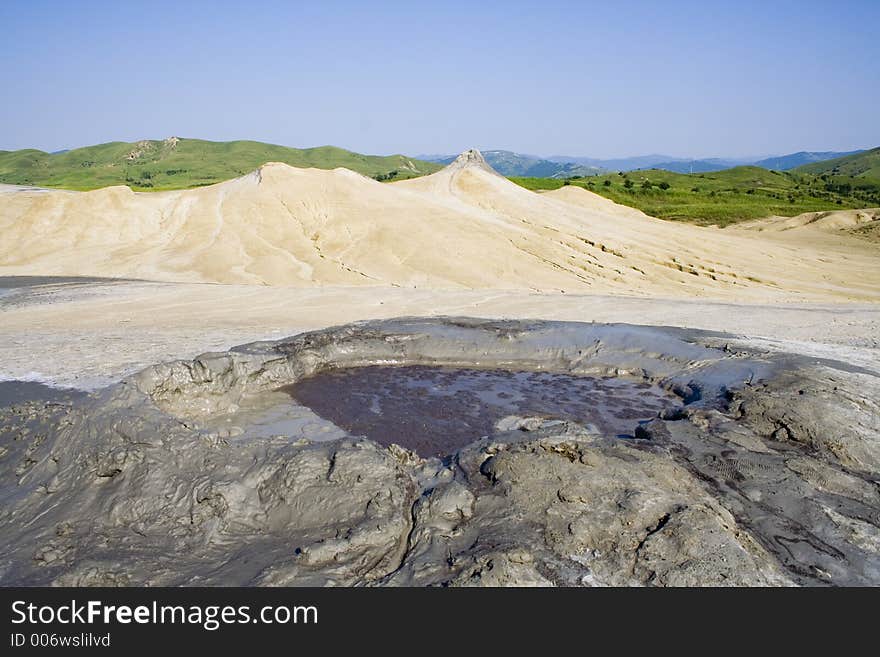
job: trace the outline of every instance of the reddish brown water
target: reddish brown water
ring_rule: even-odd
[[[631,437],[638,423],[655,417],[659,411],[680,404],[679,398],[645,382],[616,378],[583,377],[556,373],[420,366],[372,366],[326,371],[283,388],[299,403],[354,435],[362,435],[385,445],[395,443],[425,456],[445,456],[491,432],[500,418],[511,415],[548,417],[592,424],[610,436]]]

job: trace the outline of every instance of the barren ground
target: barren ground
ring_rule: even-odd
[[[873,304],[803,305],[745,305],[720,302],[560,294],[542,294],[519,291],[418,290],[395,288],[286,288],[259,286],[123,282],[70,283],[17,289],[0,298],[0,378],[42,380],[61,385],[88,388],[100,387],[156,362],[179,359],[260,339],[276,339],[309,330],[361,320],[406,316],[462,315],[492,318],[529,318],[626,323],[697,328],[757,337],[765,347],[844,360],[858,365],[880,367],[880,310]]]

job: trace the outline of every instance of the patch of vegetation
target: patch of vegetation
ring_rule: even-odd
[[[880,206],[880,181],[849,176],[815,175],[805,173],[772,171],[752,166],[743,166],[716,172],[693,174],[683,174],[654,169],[568,180],[512,177],[512,181],[530,190],[551,190],[560,188],[564,183],[585,188],[621,204],[637,208],[650,215],[665,219],[683,221],[704,225],[726,226],[737,222],[771,216],[792,216],[805,212]]]
[[[293,166],[326,169],[344,167],[381,180],[400,180],[419,176],[439,170],[442,165],[416,160],[402,155],[382,156],[363,155],[332,146],[298,149],[252,141],[214,142],[194,139],[170,138],[165,140],[149,140],[131,143],[113,142],[51,154],[31,149],[0,153],[0,182],[5,183],[84,190],[123,184],[140,191],[179,189],[209,185],[243,175],[268,162],[282,162]]]

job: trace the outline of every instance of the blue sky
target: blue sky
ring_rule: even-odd
[[[562,154],[604,157],[652,153],[697,157],[775,154],[801,150],[846,150],[880,145],[880,1],[664,2],[380,2],[118,2],[3,0],[0,4],[0,55],[4,78],[0,117],[0,149],[37,148],[53,150],[109,141],[180,136],[220,140],[253,139],[299,147],[332,144],[367,153],[452,153],[473,146],[547,155]]]

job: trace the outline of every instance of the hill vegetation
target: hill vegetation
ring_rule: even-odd
[[[834,176],[847,176],[880,181],[880,147],[847,156],[809,164],[799,167],[796,171],[800,173],[823,174]]]
[[[753,166],[741,166],[722,171],[709,173],[681,174],[657,169],[627,172],[584,178],[556,179],[512,177],[513,181],[530,190],[553,190],[565,185],[580,186],[621,204],[637,208],[652,216],[707,225],[725,226],[736,222],[772,216],[792,216],[806,212],[848,208],[880,207],[880,182],[846,176],[816,175],[805,173],[771,171]]]
[[[364,155],[331,146],[301,149],[250,141],[217,142],[173,137],[165,140],[146,140],[132,143],[114,142],[50,154],[34,149],[0,152],[0,182],[4,183],[86,190],[115,185],[124,185],[142,191],[180,189],[209,185],[249,173],[267,162],[276,161],[299,167],[326,169],[344,167],[381,180],[400,180],[422,175],[438,170],[441,165],[421,161],[401,155],[381,156]]]

